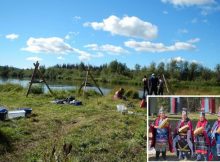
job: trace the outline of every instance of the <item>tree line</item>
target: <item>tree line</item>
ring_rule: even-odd
[[[163,74],[168,80],[175,81],[210,81],[220,83],[220,64],[217,64],[214,69],[209,69],[211,68],[206,67],[201,64],[193,62],[172,60],[168,63],[161,62],[157,64],[153,62],[148,66],[143,66],[136,64],[134,68],[130,68],[124,63],[115,60],[107,64],[105,64],[98,66],[87,65],[82,62],[78,64],[61,64],[63,65],[58,64],[51,67],[46,68],[45,66],[40,66],[40,70],[44,75],[46,79],[53,80],[81,80],[85,77],[85,73],[86,69],[89,69],[97,81],[109,83],[113,83],[130,82],[136,83],[141,82],[144,75],[149,76],[153,73],[157,75]],[[34,69],[21,69],[13,67],[7,66],[0,66],[0,77],[5,78],[17,78],[21,79],[26,78],[30,78]]]

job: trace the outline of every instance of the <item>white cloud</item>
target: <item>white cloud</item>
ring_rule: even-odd
[[[73,37],[78,35],[80,33],[78,32],[69,32],[64,38],[67,40],[71,39]]]
[[[163,14],[167,15],[168,13],[169,12],[165,10],[164,9]]]
[[[57,59],[60,60],[65,60],[65,58],[61,56],[58,56]]]
[[[187,41],[189,43],[196,43],[200,41],[200,38],[194,38]]]
[[[65,43],[63,39],[61,38],[56,37],[42,38],[34,38],[32,37],[28,39],[27,43],[27,47],[20,49],[22,50],[35,53],[46,53],[63,54],[68,53],[73,51],[72,47],[69,44]]]
[[[77,19],[78,19],[78,20],[82,18],[79,16],[75,16],[72,18]]]
[[[41,61],[43,59],[41,58],[40,58],[36,56],[34,57],[29,57],[25,59],[28,61],[33,61],[31,62]]]
[[[84,51],[77,50],[76,52],[80,54],[79,59],[79,60],[84,61],[88,61],[92,59],[93,58],[99,58],[104,57],[104,55],[100,53],[96,54],[98,55],[93,55]]]
[[[178,33],[183,34],[187,34],[188,32],[188,30],[186,29],[180,29],[179,28]]]
[[[127,47],[132,48],[137,51],[142,52],[155,52],[153,53],[160,52],[164,52],[186,50],[192,50],[196,49],[196,46],[194,44],[187,42],[175,42],[173,45],[167,46],[162,43],[153,43],[149,41],[145,41],[139,42],[132,40],[124,42],[124,45]]]
[[[87,61],[91,59],[92,58],[97,58],[102,57],[104,56],[99,54],[97,55],[93,55],[85,51],[80,50],[76,48],[71,47],[69,44],[65,43],[63,39],[58,37],[42,38],[32,38],[32,37],[28,39],[27,44],[27,46],[28,47],[20,49],[22,50],[35,53],[48,53],[60,55],[71,53],[74,53],[79,55],[79,59],[83,61],[83,60]],[[63,57],[60,57],[56,59],[60,59]]]
[[[220,10],[220,6],[218,5],[208,5],[206,6],[202,6],[201,9],[202,9],[201,14],[204,16],[206,16],[210,14],[215,12],[219,12]]]
[[[152,39],[157,37],[158,31],[157,26],[150,23],[142,20],[137,17],[134,16],[130,17],[126,16],[121,19],[118,17],[113,15],[105,19],[101,22],[90,22],[84,23],[84,26],[89,26],[93,28],[95,30],[101,30],[109,32],[113,35],[119,35],[129,37],[139,38],[148,39]]]
[[[9,34],[5,36],[7,39],[14,40],[19,38],[19,35],[17,34],[11,33],[13,34]]]
[[[85,46],[83,46],[90,49],[94,51],[105,52],[109,54],[118,54],[116,55],[120,54],[124,54],[129,52],[128,51],[119,46],[109,45],[111,44],[100,45],[100,46],[96,44],[89,44]]]
[[[178,62],[182,62],[186,60],[185,59],[179,56],[178,57],[172,58],[170,59],[173,60],[174,60]]]
[[[160,0],[164,3],[170,3],[174,5],[175,6],[195,6],[210,5],[216,3],[215,0]]]
[[[217,0],[160,0],[164,3],[168,3],[172,4],[176,7],[186,7],[197,6],[201,11],[201,15],[205,16],[212,13],[217,12],[219,12],[220,10],[220,6]]]
[[[180,56],[175,57],[161,60],[160,62],[170,63],[172,61],[181,62],[185,62],[186,61],[190,63],[195,63],[199,64],[202,62],[195,60],[188,60]]]

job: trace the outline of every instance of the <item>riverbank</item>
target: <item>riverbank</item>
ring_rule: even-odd
[[[0,105],[7,107],[10,110],[21,107],[28,107],[32,108],[32,115],[28,118],[22,118],[4,121],[0,121],[0,136],[5,140],[0,142],[0,161],[8,161],[12,162],[17,161],[53,161],[58,158],[62,161],[111,161],[146,161],[146,110],[139,108],[139,100],[131,99],[127,101],[118,101],[112,100],[112,96],[110,95],[103,97],[98,95],[88,94],[84,97],[76,95],[73,91],[60,92],[58,95],[61,97],[72,95],[82,102],[83,106],[59,105],[51,103],[49,102],[55,98],[47,94],[36,95],[32,94],[27,98],[25,96],[26,89],[16,86],[10,89],[0,90]],[[133,114],[126,114],[124,115],[116,111],[116,104],[125,104]],[[63,148],[65,144],[72,147],[70,151]]]

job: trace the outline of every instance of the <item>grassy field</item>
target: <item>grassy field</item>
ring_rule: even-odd
[[[49,161],[103,161],[101,162],[110,161],[138,161],[136,162],[146,161],[146,110],[139,108],[139,100],[131,99],[127,101],[116,101],[112,100],[112,95],[102,97],[94,93],[90,93],[83,97],[78,96],[72,91],[56,93],[58,98],[67,97],[71,94],[83,102],[83,106],[61,105],[57,105],[49,102],[55,98],[47,94],[36,95],[32,94],[26,99],[25,94],[26,90],[17,85],[0,85],[0,105],[6,107],[10,110],[22,107],[28,107],[33,109],[32,114],[29,118],[22,118],[4,121],[0,121],[0,161],[20,162]],[[122,114],[116,111],[116,105],[120,103],[129,106],[129,110],[135,114]]]
[[[171,125],[171,129],[173,132],[175,128],[177,123],[181,118],[181,115],[179,114],[175,115],[171,115],[167,114],[169,119],[169,121]],[[193,126],[194,130],[195,128],[199,118],[199,113],[190,113],[189,116],[190,120],[191,119]],[[212,128],[212,126],[217,119],[217,115],[215,114],[207,114],[206,117],[209,122],[211,126]],[[168,150],[167,155],[167,161],[179,161],[177,155],[176,157],[175,153],[170,153]],[[148,147],[149,152],[148,157],[149,161],[154,161],[156,160],[155,155],[155,151],[149,148],[149,146]],[[156,118],[155,116],[153,117],[149,117],[149,119],[148,124],[152,123]],[[188,158],[188,161],[195,161],[196,159],[196,157],[192,157]],[[150,136],[151,138],[151,133],[149,131],[149,138]],[[149,139],[149,143],[150,145],[151,140],[150,142],[150,138]],[[163,160],[161,157],[160,160]],[[214,160],[216,160],[215,158]]]

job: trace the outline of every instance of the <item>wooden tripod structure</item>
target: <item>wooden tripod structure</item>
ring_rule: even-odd
[[[35,68],[32,74],[31,80],[29,84],[29,86],[26,96],[27,98],[29,94],[31,89],[32,84],[39,83],[45,83],[45,84],[52,95],[54,95],[52,91],[49,87],[43,75],[39,69],[39,65],[40,65],[38,61],[35,63],[34,64]],[[38,73],[40,77],[42,80],[38,81],[39,80],[35,80],[36,74]]]
[[[89,85],[88,80],[88,76],[90,76],[95,85],[98,89],[102,96],[104,95],[100,88],[99,87],[97,83],[90,72],[89,67],[88,68],[86,71],[86,77],[82,84],[81,85],[78,92],[79,94],[81,90],[84,86],[84,90],[85,90],[87,85]],[[83,94],[84,96],[84,92],[83,90]]]

